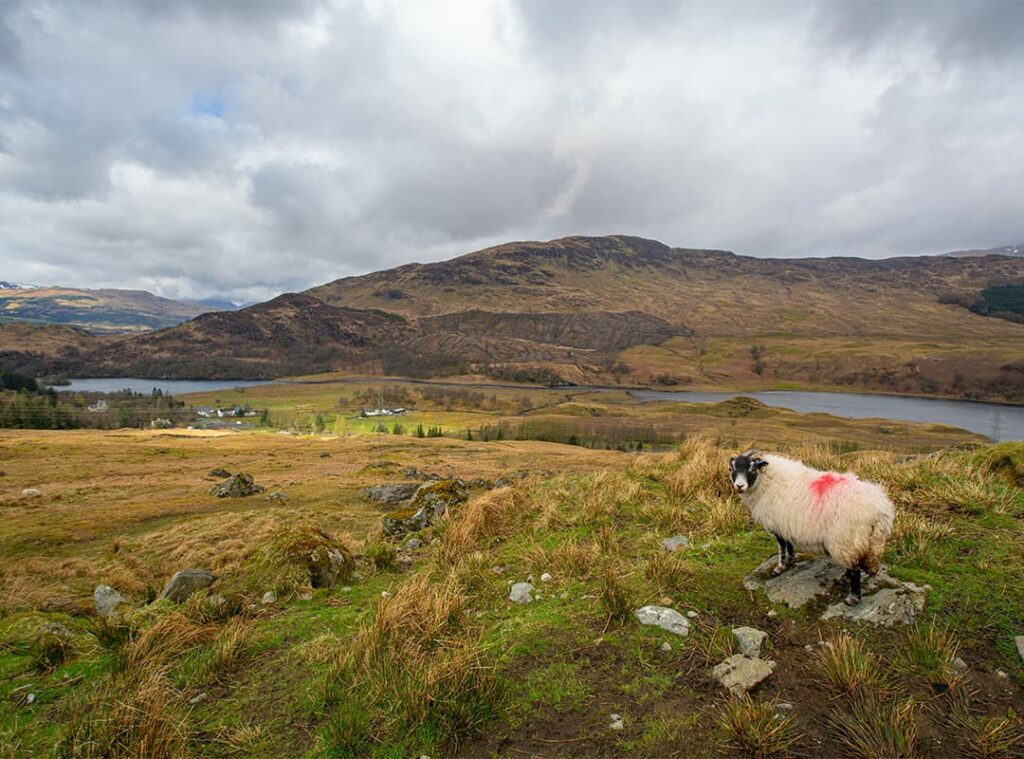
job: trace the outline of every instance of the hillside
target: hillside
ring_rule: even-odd
[[[154,330],[176,325],[203,313],[218,309],[207,304],[178,301],[160,297],[146,291],[111,289],[92,290],[57,287],[16,287],[0,288],[0,320],[16,320],[40,324],[59,324],[82,327],[94,333],[133,333]]]
[[[722,389],[823,388],[864,389],[1015,401],[1024,401],[1024,325],[997,300],[995,308],[978,308],[984,293],[1000,295],[1024,281],[1024,259],[1009,257],[913,257],[878,260],[839,258],[786,260],[750,258],[723,251],[673,248],[636,237],[615,236],[506,244],[439,263],[417,264],[340,280],[231,313],[210,314],[170,330],[122,339],[67,366],[77,374],[244,378],[327,371],[384,373],[405,376],[477,375],[547,383],[609,383]]]
[[[766,560],[773,565],[776,544],[727,486],[728,457],[743,448],[694,436],[666,453],[629,453],[539,442],[415,438],[408,435],[311,436],[122,430],[108,433],[1,430],[4,471],[1,507],[0,665],[6,687],[0,706],[0,741],[9,756],[207,758],[578,757],[1020,757],[1024,670],[1015,637],[1024,635],[1024,445],[957,446],[922,455],[804,444],[787,450],[818,467],[851,471],[885,486],[899,510],[878,586],[867,585],[860,608],[889,609],[892,627],[828,616],[847,591],[838,572],[805,556],[771,586],[759,587],[755,570]],[[425,485],[449,503],[438,523],[398,538],[381,534],[395,507],[371,499],[366,490],[431,476],[460,478]],[[238,498],[216,498],[214,468],[249,472],[267,493]],[[736,659],[763,679],[735,697],[714,679],[715,667]],[[167,598],[153,599],[184,568],[205,581]],[[663,629],[636,612],[653,604],[672,624]],[[799,599],[778,593],[784,581],[808,589]]]
[[[263,378],[303,372],[328,371],[343,361],[356,365],[371,359],[384,347],[407,339],[408,328],[403,318],[382,313],[331,307],[307,295],[286,294],[267,302],[235,312],[215,312],[202,315],[180,326],[109,342],[88,355],[84,365],[90,376],[118,376],[206,378]]]

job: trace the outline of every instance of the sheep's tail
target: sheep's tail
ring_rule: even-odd
[[[869,575],[873,576],[877,574],[881,567],[881,561],[885,546],[892,529],[893,520],[890,514],[882,513],[876,521],[872,524],[867,542],[867,549],[858,563],[860,568]]]

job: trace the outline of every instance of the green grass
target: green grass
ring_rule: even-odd
[[[786,609],[742,588],[742,577],[775,549],[772,537],[734,512],[732,497],[720,489],[725,449],[710,441],[690,440],[678,453],[624,458],[618,468],[555,475],[519,483],[510,495],[480,495],[423,536],[430,539],[409,564],[395,561],[397,545],[368,528],[356,536],[359,560],[350,577],[332,588],[310,589],[303,578],[273,606],[258,603],[276,575],[255,573],[249,560],[226,565],[218,582],[241,600],[223,615],[208,613],[203,597],[179,607],[163,602],[134,612],[123,626],[53,612],[12,611],[0,618],[0,673],[10,688],[31,683],[36,704],[0,699],[0,737],[23,754],[45,755],[93,741],[116,754],[152,738],[167,752],[200,756],[455,756],[463,743],[501,736],[516,745],[535,734],[579,755],[602,749],[665,757],[688,746],[766,756],[826,752],[882,756],[933,750],[928,735],[959,736],[988,756],[1004,756],[1021,716],[986,702],[974,702],[957,727],[925,704],[943,684],[952,698],[963,690],[950,671],[959,654],[979,671],[1006,670],[1018,696],[1023,679],[1012,641],[1024,616],[1024,503],[1014,480],[1024,445],[1000,445],[905,462],[895,454],[822,447],[797,452],[814,463],[854,470],[888,485],[901,510],[886,563],[893,576],[932,586],[918,627],[886,631],[818,620],[820,608]],[[733,652],[732,626],[749,624],[770,632],[765,650],[780,666],[751,701],[729,699],[708,679],[709,668]],[[249,523],[275,508],[292,520],[307,507],[248,502],[211,517],[160,517],[131,525],[130,537],[150,546],[169,524],[200,546],[220,521],[238,513]],[[698,610],[685,639],[634,622],[631,611],[664,595],[678,611]],[[794,698],[785,689],[789,672],[813,692],[797,705],[800,725],[777,718],[775,702]],[[61,548],[82,574],[83,595],[98,581],[82,557],[92,541]],[[508,586],[533,574],[536,600],[527,606],[508,602]],[[126,536],[118,548],[92,553],[107,568],[137,556]],[[659,539],[679,532],[690,535],[692,546],[676,554],[665,554]],[[429,469],[437,442],[401,456]],[[89,712],[106,717],[122,731],[100,733],[84,719]],[[58,622],[68,628],[67,645],[55,646],[45,625]],[[609,734],[606,718],[613,711],[628,717],[622,734]],[[268,524],[253,540],[277,546],[279,525]],[[139,715],[119,709],[117,692],[138,700]],[[810,729],[827,737],[823,749],[798,735]],[[802,646],[821,637],[834,643],[809,655]],[[390,439],[370,455],[378,459],[395,455]],[[223,547],[235,537],[230,530],[214,539]],[[119,466],[138,467],[133,450]],[[832,719],[817,704],[836,702]],[[306,451],[317,466],[336,466]]]

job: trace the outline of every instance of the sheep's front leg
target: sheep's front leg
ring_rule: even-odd
[[[776,567],[773,569],[772,574],[777,577],[788,568],[792,563],[792,545],[778,535],[774,535],[778,544],[778,559]]]
[[[859,604],[861,600],[861,571],[859,567],[846,570],[846,576],[849,583],[849,593],[844,600],[847,605],[853,606]]]

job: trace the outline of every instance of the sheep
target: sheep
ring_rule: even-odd
[[[894,524],[894,507],[881,485],[859,479],[854,473],[823,472],[782,456],[748,451],[730,459],[730,470],[733,487],[750,511],[752,519],[774,535],[779,546],[779,558],[772,574],[779,575],[794,563],[795,549],[826,554],[846,569],[850,592],[844,600],[849,605],[857,605],[861,599],[861,570],[873,576],[880,570],[881,556]]]

